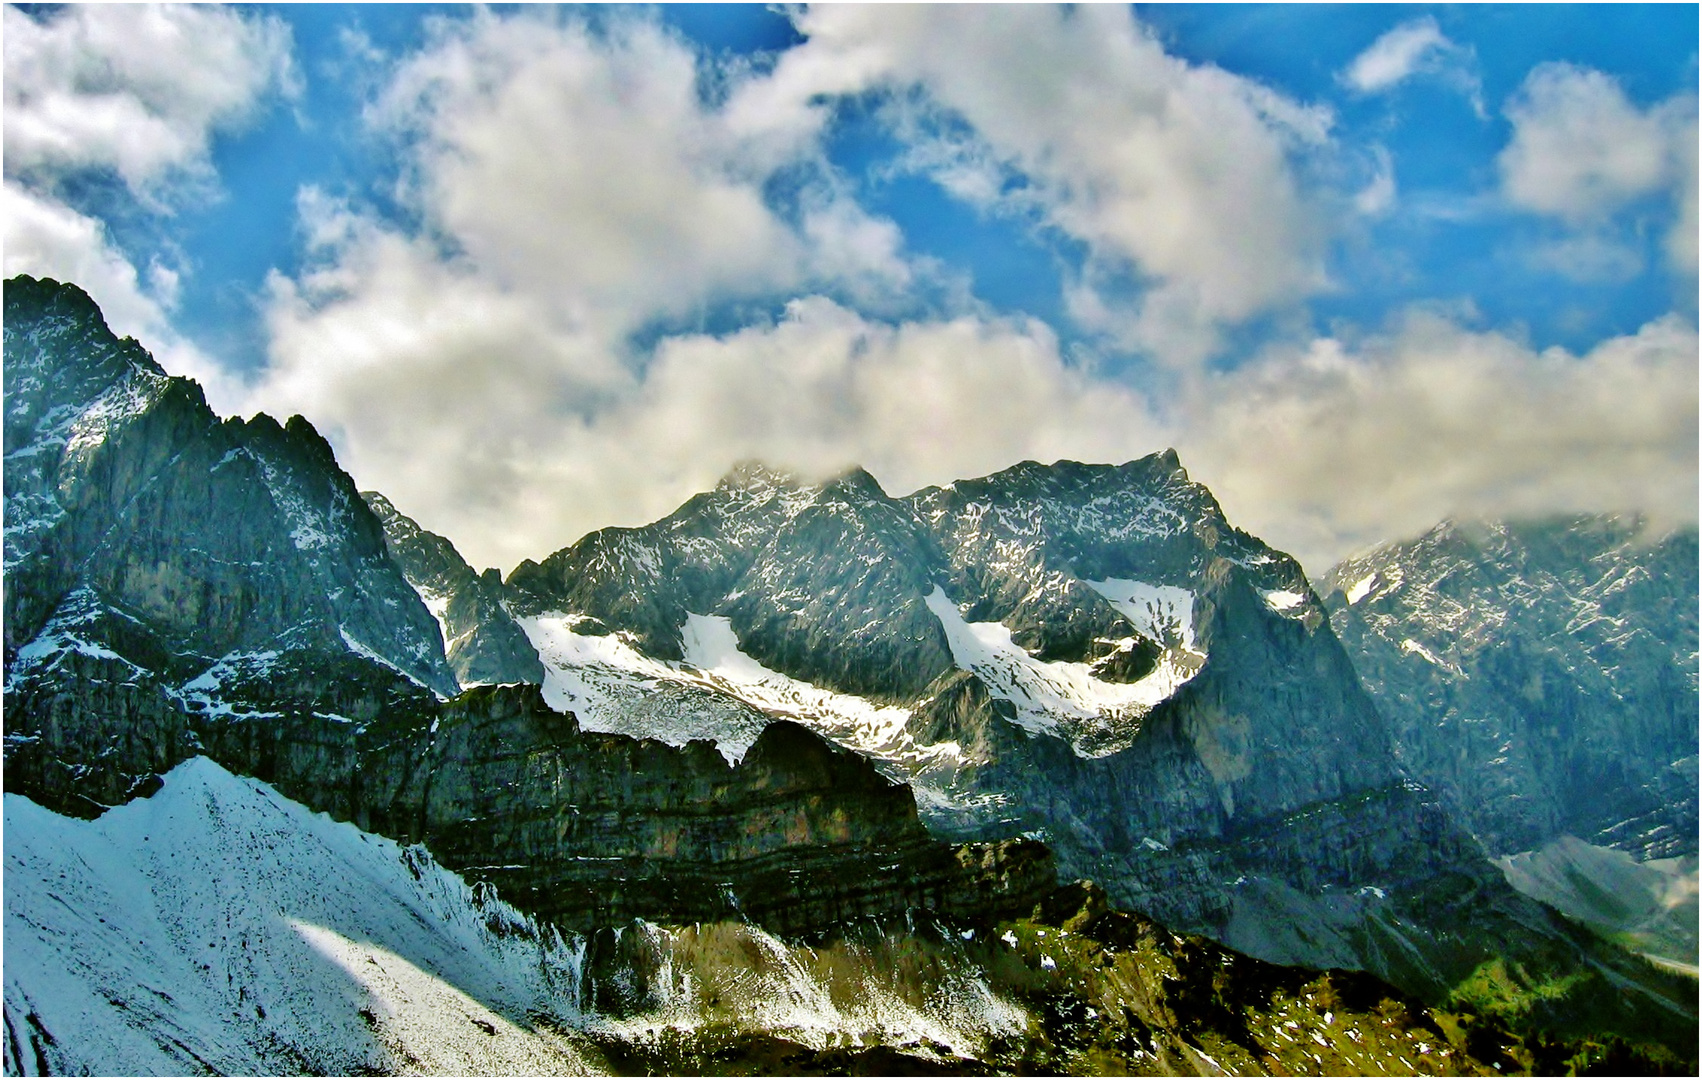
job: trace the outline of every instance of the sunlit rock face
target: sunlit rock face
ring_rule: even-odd
[[[1496,855],[1540,848],[1566,834],[1628,852],[1641,859],[1694,855],[1697,850],[1697,533],[1695,528],[1662,528],[1634,516],[1580,516],[1521,522],[1447,522],[1414,541],[1386,546],[1335,567],[1322,583],[1333,624],[1383,713],[1389,718],[1402,762],[1412,775],[1434,789]]]

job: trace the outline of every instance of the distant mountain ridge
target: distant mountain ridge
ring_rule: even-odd
[[[1332,568],[1320,584],[1334,626],[1394,731],[1404,767],[1447,799],[1450,806],[1498,856],[1527,851],[1569,834],[1646,859],[1697,854],[1698,536],[1695,526],[1659,529],[1635,515],[1576,515],[1517,522],[1446,522],[1411,542],[1389,544]]]

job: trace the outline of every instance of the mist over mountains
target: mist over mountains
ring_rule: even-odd
[[[531,1024],[500,1056],[419,1056],[427,1069],[552,1062],[568,1070],[701,1066],[716,1029],[756,1063],[764,1031],[807,1054],[892,1052],[945,1069],[1197,1070],[1218,1059],[1265,1071],[1369,1069],[1374,1062],[1431,1070],[1534,1069],[1584,1053],[1694,1068],[1695,985],[1607,941],[1612,918],[1569,922],[1554,882],[1576,869],[1696,859],[1697,533],[1619,516],[1453,524],[1343,563],[1312,584],[1296,561],[1236,527],[1170,450],[1116,466],[1033,462],[895,499],[861,468],[814,482],[750,462],[650,526],[603,529],[501,576],[476,570],[377,492],[361,493],[307,420],[220,420],[192,381],[168,376],[71,284],[14,277],[5,292],[5,660],[8,875],[35,882],[87,818],[123,849],[144,806],[195,789],[285,839],[315,810],[347,824],[325,850],[427,860],[443,901],[417,920],[496,920],[548,959],[544,984],[474,992],[516,962],[485,934],[494,959],[463,971],[422,950],[410,964],[478,999],[465,1025]],[[249,965],[241,1030],[207,1020],[223,1008],[211,966],[159,975],[85,962],[52,978],[34,961],[7,962],[8,1071],[187,1066],[227,1069],[402,1068],[416,1048],[460,1045],[387,1009],[398,993],[368,982],[342,996],[357,1019],[324,1045],[305,1037],[301,1007],[246,1017],[251,996],[295,982]],[[911,1013],[877,1022],[822,1008],[808,1024],[713,1001],[681,974],[747,951],[754,970],[857,941],[846,972],[795,977],[787,993],[841,1000],[857,979],[878,979]],[[1331,1028],[1390,1000],[1430,1036],[1359,1059],[1368,1026]],[[1139,1008],[1082,975],[1108,951],[1151,959]],[[34,885],[8,894],[7,933],[70,941]],[[1323,1018],[1311,1043],[1335,1056],[1295,1058],[1271,1011],[1299,1001]],[[253,912],[277,947],[342,957],[359,935],[287,930]],[[145,1011],[101,980],[212,997]],[[1551,848],[1571,859],[1551,874],[1503,872],[1494,862]],[[187,850],[225,837],[216,814],[173,839]],[[1226,971],[1189,996],[1200,949]],[[932,956],[929,977],[908,984],[907,949]],[[1627,943],[1677,961],[1670,934]],[[119,1037],[75,1047],[72,1022]],[[1354,995],[1312,984],[1367,972]],[[161,915],[173,956],[194,939]],[[86,915],[92,883],[59,900]],[[203,912],[247,910],[237,889]],[[226,940],[221,963],[249,963]]]

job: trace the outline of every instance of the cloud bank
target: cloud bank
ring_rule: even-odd
[[[287,34],[224,9],[166,8],[149,65],[88,78],[117,32],[94,7],[41,21],[7,10],[7,272],[51,273],[89,286],[117,326],[164,350],[167,365],[210,380],[221,407],[305,414],[331,438],[346,469],[484,566],[541,557],[596,527],[652,521],[750,456],[813,473],[862,463],[895,494],[1036,459],[1122,461],[1173,445],[1237,521],[1320,571],[1354,547],[1424,529],[1446,514],[1641,508],[1686,521],[1696,517],[1697,339],[1694,324],[1670,315],[1576,353],[1530,347],[1518,333],[1420,307],[1394,314],[1382,328],[1314,330],[1305,305],[1333,290],[1328,253],[1356,216],[1389,213],[1399,200],[1386,150],[1341,145],[1330,110],[1172,53],[1125,9],[831,7],[794,14],[805,40],[764,64],[708,55],[646,14],[579,15],[531,10],[438,21],[423,47],[393,62],[373,52],[366,136],[395,156],[395,216],[349,193],[304,188],[297,202],[306,259],[266,285],[267,368],[243,387],[171,333],[172,268],[131,265],[101,227],[58,197],[55,179],[77,169],[110,169],[142,200],[165,201],[178,181],[209,185],[208,140],[293,84]],[[1695,266],[1695,102],[1637,106],[1601,73],[1555,64],[1535,70],[1505,110],[1513,131],[1496,173],[1505,206],[1557,223],[1574,264],[1616,274],[1614,222],[1652,200],[1671,209],[1674,264]],[[910,250],[898,224],[863,205],[826,150],[845,101],[868,107],[903,149],[899,170],[928,177],[966,205],[1081,254],[1062,271],[1074,346],[1041,320],[992,310],[937,263]],[[1380,93],[1421,74],[1468,73],[1470,55],[1423,18],[1390,30],[1342,76],[1357,92]],[[55,123],[54,95],[147,116],[169,139],[135,149],[109,125]],[[1273,327],[1250,356],[1224,352],[1235,331],[1262,320]],[[1376,161],[1370,186],[1344,160]],[[13,93],[31,121],[12,133]]]
[[[72,5],[38,18],[13,7],[4,9],[5,103],[4,274],[27,273],[77,282],[97,300],[114,331],[142,339],[172,370],[202,380],[214,402],[234,408],[241,392],[217,363],[175,332],[170,319],[179,271],[157,263],[141,271],[113,244],[103,221],[75,209],[64,199],[63,184],[76,177],[115,176],[144,211],[169,215],[175,199],[209,196],[217,187],[209,157],[213,134],[245,123],[269,91],[297,91],[289,30],[275,19],[245,17],[231,9],[198,6]]]

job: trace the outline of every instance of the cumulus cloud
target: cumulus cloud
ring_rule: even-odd
[[[372,115],[377,125],[407,140],[406,196],[433,228],[485,276],[511,289],[554,297],[561,320],[601,320],[615,330],[649,318],[687,314],[720,300],[799,288],[812,280],[858,280],[868,291],[901,290],[911,282],[896,227],[869,216],[810,170],[821,167],[810,121],[789,130],[788,119],[744,100],[747,78],[707,69],[688,45],[649,18],[611,18],[595,31],[582,20],[527,12],[508,19],[481,13],[463,22],[442,24],[436,41],[403,64]],[[793,216],[786,216],[765,198],[765,186],[789,166],[802,175]],[[731,100],[708,101],[698,92],[702,78],[723,75]]]
[[[203,386],[214,409],[227,412],[239,407],[247,391],[217,363],[174,329],[170,316],[175,294],[176,277],[170,269],[155,264],[142,276],[128,258],[111,244],[102,221],[78,213],[54,199],[33,194],[21,185],[6,183],[0,195],[0,213],[4,220],[3,276],[24,274],[77,283],[98,302],[110,328],[120,336],[130,336],[145,344],[167,371],[196,379]]]
[[[1435,19],[1428,15],[1401,23],[1380,36],[1342,71],[1339,77],[1342,83],[1360,94],[1384,93],[1418,75],[1438,78],[1467,95],[1479,116],[1484,115],[1475,57],[1470,49],[1456,44],[1443,34]]]
[[[269,88],[294,86],[288,29],[277,19],[246,17],[231,9],[194,5],[70,5],[39,18],[10,7],[5,10],[5,159],[7,175],[42,180],[80,169],[112,169],[138,194],[156,191],[162,181],[189,173],[206,174],[211,132],[244,120]]]
[[[143,340],[169,370],[198,379],[217,408],[234,408],[243,389],[170,323],[181,272],[158,262],[140,270],[113,241],[101,219],[70,207],[59,195],[60,182],[74,174],[109,171],[150,211],[168,211],[162,194],[168,182],[211,183],[209,152],[213,132],[248,119],[264,94],[276,87],[293,88],[289,33],[277,19],[248,18],[228,9],[183,6],[71,5],[38,17],[8,6],[4,11],[5,99],[4,272],[75,281],[95,298],[115,332]]]
[[[772,80],[796,100],[874,90],[895,93],[907,112],[919,162],[955,193],[994,209],[1027,214],[1087,246],[1089,261],[1069,292],[1074,315],[1132,345],[1186,365],[1212,350],[1217,329],[1324,288],[1325,211],[1296,173],[1295,158],[1327,144],[1330,116],[1226,71],[1173,58],[1124,8],[1086,6],[1069,10],[1022,6],[964,9],[947,6],[905,8],[826,5],[796,17],[807,42],[783,55]]]
[[[305,272],[273,278],[267,308],[271,360],[245,408],[303,412],[327,430],[353,472],[491,562],[537,556],[595,526],[667,509],[657,502],[683,493],[672,477],[684,469],[699,483],[735,460],[705,440],[685,442],[702,460],[658,453],[678,424],[649,430],[632,417],[646,385],[666,377],[672,344],[642,352],[632,342],[647,326],[684,324],[720,304],[766,305],[825,290],[870,310],[899,311],[926,264],[907,259],[897,226],[858,207],[827,167],[817,144],[823,112],[771,94],[750,72],[719,69],[651,18],[617,15],[592,26],[578,16],[530,12],[441,23],[424,49],[402,61],[369,113],[374,130],[393,139],[404,164],[400,194],[422,224],[414,229],[309,190],[300,202],[310,255]]]
[[[1695,521],[1697,484],[1698,346],[1696,327],[1669,315],[1578,356],[1556,347],[1539,351],[1503,333],[1474,331],[1435,313],[1414,313],[1390,333],[1355,343],[1324,337],[1217,380],[1191,402],[1183,450],[1235,520],[1296,555],[1315,574],[1352,549],[1421,531],[1447,515],[1642,509],[1676,521]]]
[[[1667,238],[1667,252],[1675,268],[1696,271],[1696,98],[1684,94],[1642,109],[1629,99],[1617,80],[1601,72],[1564,63],[1547,63],[1534,68],[1505,109],[1514,134],[1498,159],[1504,194],[1518,208],[1554,217],[1577,230],[1602,229],[1617,212],[1645,197],[1663,194],[1673,201],[1675,219]]]
[[[309,269],[270,283],[271,366],[248,406],[305,413],[331,437],[346,468],[480,563],[505,567],[549,553],[595,527],[653,521],[748,456],[815,473],[859,462],[895,493],[1000,469],[1021,458],[1123,461],[1173,444],[1237,519],[1320,570],[1357,545],[1424,528],[1448,513],[1695,506],[1696,334],[1670,318],[1577,357],[1419,313],[1380,337],[1300,340],[1230,372],[1185,367],[1162,403],[1065,357],[1050,327],[965,306],[932,313],[880,308],[930,271],[905,253],[898,227],[856,205],[819,151],[837,94],[887,94],[927,170],[995,212],[1027,212],[1088,248],[1087,268],[1070,289],[1078,310],[1148,341],[1191,341],[1320,287],[1320,207],[1305,191],[1294,158],[1328,142],[1327,119],[1225,73],[1171,59],[1123,11],[996,9],[967,20],[948,10],[831,8],[799,16],[808,38],[767,72],[722,70],[648,19],[620,16],[592,28],[577,17],[529,12],[446,23],[424,50],[402,62],[371,115],[405,160],[402,195],[423,226],[405,226],[310,190],[301,200]],[[749,302],[742,330],[682,333],[694,308]],[[1376,214],[1393,194],[1384,160],[1359,209]],[[1133,301],[1116,292],[1119,274],[1143,285]],[[660,319],[675,331],[634,337]]]

